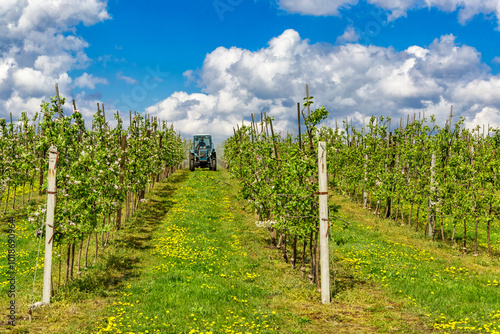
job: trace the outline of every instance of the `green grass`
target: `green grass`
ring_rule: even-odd
[[[427,240],[419,233],[417,234],[406,227],[397,226],[391,221],[370,217],[369,211],[361,209],[340,196],[335,196],[334,201],[342,203],[342,212],[350,223],[349,229],[342,229],[340,224],[336,224],[332,230],[334,239],[343,236],[344,243],[332,248],[336,260],[343,269],[362,284],[374,284],[380,286],[396,301],[405,302],[405,309],[426,319],[426,326],[446,332],[483,332],[498,333],[500,326],[500,272],[498,268],[498,258],[489,258],[484,252],[478,256],[464,255],[459,251],[441,243]],[[338,298],[349,298],[349,289],[339,286]]]
[[[227,171],[198,170],[191,172],[182,170],[157,185],[122,231],[115,234],[95,265],[64,286],[57,284],[58,271],[56,258],[54,272],[55,295],[50,306],[35,310],[31,324],[27,318],[27,306],[30,301],[34,262],[38,244],[25,220],[29,206],[12,211],[8,214],[16,218],[19,235],[18,311],[21,317],[16,328],[0,326],[0,330],[21,333],[211,333],[363,333],[496,332],[499,326],[500,294],[500,270],[498,258],[489,258],[483,251],[477,256],[463,256],[459,250],[438,242],[433,242],[391,221],[377,218],[340,196],[333,196],[333,201],[342,205],[341,213],[349,223],[347,230],[337,221],[331,228],[332,239],[342,241],[331,245],[335,275],[332,285],[334,296],[332,304],[322,306],[316,286],[301,277],[300,270],[283,261],[282,252],[271,245],[267,231],[255,226],[255,219],[246,202],[237,199],[237,180],[230,180]],[[35,290],[35,301],[41,300],[41,263]],[[9,303],[2,287],[1,305]],[[93,260],[93,240],[90,255]]]
[[[189,175],[188,179],[172,198],[173,207],[153,235],[144,264],[144,270],[136,280],[131,280],[121,293],[121,297],[109,308],[110,315],[103,321],[96,324],[96,332],[100,332],[169,333],[233,333],[241,332],[264,333],[275,332],[279,325],[275,312],[268,307],[265,299],[269,292],[256,269],[260,264],[251,259],[242,244],[241,236],[243,227],[238,218],[230,210],[232,204],[226,184],[212,180],[206,177],[217,178],[223,174],[197,170],[195,173],[183,172]]]
[[[108,301],[117,295],[119,289],[124,283],[140,271],[140,256],[155,227],[172,205],[169,197],[183,181],[183,176],[178,174],[157,185],[154,191],[145,195],[148,199],[125,225],[122,231],[112,233],[107,247],[103,250],[99,249],[99,256],[96,263],[93,263],[95,251],[95,238],[91,239],[89,254],[89,268],[83,271],[83,261],[81,274],[77,273],[75,258],[74,279],[64,285],[65,267],[65,251],[62,260],[61,284],[59,284],[59,264],[61,259],[58,255],[58,247],[54,248],[53,267],[53,284],[55,293],[50,306],[37,309],[33,312],[33,322],[28,322],[28,305],[32,302],[33,277],[39,240],[34,234],[26,219],[30,210],[44,200],[44,196],[36,197],[32,203],[12,211],[2,218],[2,226],[7,226],[8,218],[15,217],[17,233],[16,253],[17,251],[16,303],[18,317],[15,328],[7,325],[6,319],[2,321],[0,329],[19,333],[30,332],[37,333],[90,332],[89,317],[97,317]],[[44,247],[42,239],[33,302],[41,301],[42,297],[43,261]],[[7,305],[10,301],[6,293],[8,288],[3,277],[6,277],[6,257],[2,257],[0,277],[2,276],[0,301],[1,305]],[[5,238],[2,242],[2,251],[7,252],[7,235],[3,234]]]

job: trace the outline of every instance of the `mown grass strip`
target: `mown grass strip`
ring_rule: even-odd
[[[409,305],[413,302],[398,293],[392,293],[386,280],[368,279],[358,272],[362,266],[346,254],[346,260],[337,263],[337,295],[332,305],[322,305],[315,287],[283,260],[281,252],[270,246],[268,232],[255,226],[253,213],[245,212],[246,203],[235,199],[237,191],[236,180],[230,180],[227,172],[198,171],[194,172],[179,171],[168,180],[163,181],[147,197],[147,201],[122,231],[113,238],[102,259],[84,275],[59,290],[50,307],[36,310],[32,324],[24,322],[16,328],[17,332],[87,333],[91,332],[136,333],[257,333],[268,332],[291,333],[379,333],[393,332],[412,333],[428,332],[422,319],[426,319],[428,324],[433,324],[420,308]],[[349,209],[347,202],[346,210],[357,209],[356,213],[350,216],[351,226],[348,231],[340,231],[347,242],[342,247],[332,246],[337,255],[359,235],[361,244],[367,244],[366,237],[378,245],[388,237],[363,236],[365,232],[373,232],[377,223],[384,234],[384,225],[375,222],[365,223],[366,212],[353,207]],[[391,227],[390,234],[396,241],[405,236],[401,229]],[[214,178],[225,182],[215,182]]]
[[[122,297],[109,310],[111,315],[97,324],[95,332],[133,333],[271,333],[278,329],[278,317],[266,304],[267,289],[262,286],[262,281],[255,269],[260,265],[250,258],[241,243],[239,220],[230,210],[231,202],[226,184],[211,180],[206,176],[217,177],[224,174],[205,171],[196,171],[192,173],[183,171],[190,174],[188,179],[172,199],[174,205],[154,235],[142,273],[136,280],[132,280],[121,293]]]
[[[500,274],[497,266],[500,262],[495,258],[488,258],[486,254],[462,256],[461,251],[439,243],[426,240],[421,235],[386,220],[370,217],[369,212],[358,207],[339,196],[335,196],[334,200],[342,203],[343,212],[350,223],[348,228],[344,229],[341,224],[335,224],[331,231],[334,239],[338,240],[339,244],[332,247],[336,260],[344,271],[343,276],[350,275],[361,284],[374,284],[382,287],[394,301],[404,304],[404,308],[424,318],[427,328],[451,333],[476,332],[500,333]],[[344,292],[341,284],[338,298],[343,299],[349,298],[348,288]]]

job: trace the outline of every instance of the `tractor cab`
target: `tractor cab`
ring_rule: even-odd
[[[195,135],[194,138],[194,147],[199,150],[202,149],[212,148],[211,147],[211,136],[209,135]]]
[[[207,167],[211,170],[216,171],[216,154],[211,135],[207,134],[198,134],[193,136],[193,146],[190,152],[190,170],[193,171],[197,167],[203,168]]]

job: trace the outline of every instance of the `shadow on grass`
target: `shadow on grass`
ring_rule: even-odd
[[[150,248],[149,242],[151,239],[152,233],[169,211],[173,207],[174,203],[171,198],[178,188],[180,184],[184,181],[188,174],[184,171],[180,171],[170,177],[166,184],[165,184],[147,199],[147,201],[140,206],[138,211],[135,212],[133,217],[126,222],[123,237],[116,241],[117,247],[121,247],[142,250]]]
[[[187,176],[186,172],[180,171],[172,176],[153,191],[146,196],[147,201],[141,204],[139,208],[126,223],[124,229],[118,233],[115,239],[110,241],[109,245],[101,255],[101,259],[97,265],[89,269],[87,273],[70,281],[66,286],[56,289],[55,300],[79,301],[88,298],[88,294],[104,297],[112,295],[114,291],[122,286],[125,281],[139,275],[138,267],[141,262],[141,256],[145,255],[143,251],[151,247],[149,243],[152,238],[152,233],[162,221],[173,205],[172,197]]]
[[[121,286],[124,281],[136,276],[135,267],[139,260],[136,256],[121,256],[124,254],[106,254],[105,262],[91,269],[89,273],[83,276],[73,280],[66,286],[62,286],[60,290],[56,290],[54,300],[64,300],[73,302],[85,299],[89,293],[95,296],[106,297],[110,295],[113,291]]]

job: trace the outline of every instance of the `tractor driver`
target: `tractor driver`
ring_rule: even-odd
[[[198,148],[206,147],[206,145],[203,139],[204,138],[202,138],[198,145]]]

